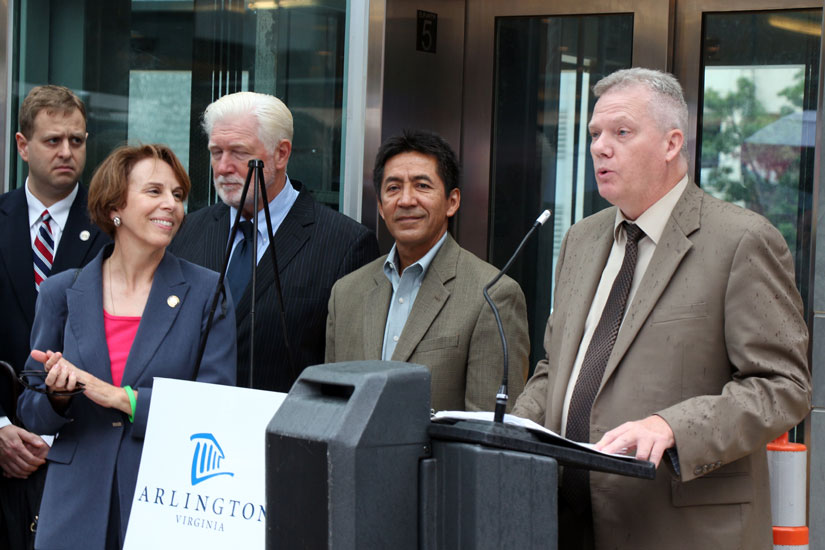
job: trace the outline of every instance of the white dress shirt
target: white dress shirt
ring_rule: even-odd
[[[38,199],[30,191],[27,178],[25,186],[25,190],[28,207],[28,211],[31,245],[34,246],[34,242],[40,225],[40,218],[44,210],[48,210],[51,218],[50,226],[54,244],[54,254],[56,256],[59,243],[67,222],[71,207],[78,193],[78,185],[77,183],[71,193],[66,197],[47,207]]]

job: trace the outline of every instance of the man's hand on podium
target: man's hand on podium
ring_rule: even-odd
[[[596,450],[608,453],[621,453],[629,451],[635,448],[635,458],[643,460],[648,460],[658,466],[665,451],[675,445],[675,441],[673,431],[665,420],[656,414],[642,420],[625,423],[608,432],[595,445]]]

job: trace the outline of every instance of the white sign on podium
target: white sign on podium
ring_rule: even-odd
[[[178,380],[157,378],[154,383],[146,435],[132,508],[124,546],[125,550],[196,548],[200,550],[235,548],[263,549],[265,545],[266,504],[265,499],[265,437],[267,425],[287,394]]]

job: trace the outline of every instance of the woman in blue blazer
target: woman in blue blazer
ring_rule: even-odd
[[[219,274],[171,256],[164,251],[184,220],[183,203],[190,189],[189,177],[172,151],[163,145],[118,148],[99,166],[89,187],[89,210],[92,220],[112,236],[115,244],[106,246],[83,270],[65,272],[49,278],[41,284],[31,339],[33,352],[26,368],[45,370],[45,387],[37,388],[49,392],[73,392],[82,387],[82,393],[69,396],[26,390],[19,401],[19,416],[34,433],[59,434],[48,455],[49,466],[39,517],[35,546],[39,549],[105,549],[122,547],[132,503],[150,404],[154,377],[193,379],[200,337],[205,328]],[[231,300],[224,299],[216,314],[197,377],[198,381],[235,385],[236,344],[234,311]]]

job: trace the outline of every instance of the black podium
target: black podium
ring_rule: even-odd
[[[304,371],[269,424],[266,437],[267,548],[317,548],[344,549],[369,548],[420,549],[488,548],[557,549],[557,490],[559,465],[652,479],[656,471],[651,463],[606,456],[514,426],[475,421],[436,423],[430,421],[430,373],[424,366],[396,362],[368,361],[313,366]]]

